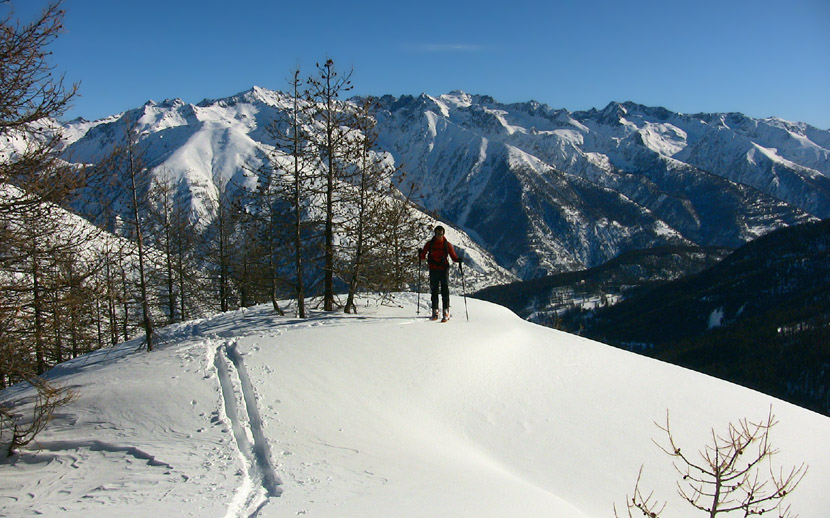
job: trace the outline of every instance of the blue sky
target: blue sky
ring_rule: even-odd
[[[443,1],[421,0],[416,2],[323,0],[306,2],[274,0],[64,0],[66,30],[51,46],[53,63],[69,82],[80,82],[80,96],[66,116],[94,119],[136,107],[151,99],[180,98],[188,102],[229,96],[256,86],[284,90],[293,69],[298,66],[309,76],[317,62],[331,56],[340,70],[352,69],[355,95],[443,94],[456,89],[491,96],[502,102],[537,101],[572,111],[606,106],[611,101],[632,101],[686,113],[736,111],[755,117],[777,116],[830,130],[830,0],[679,0]],[[46,0],[12,0],[16,14],[25,21],[46,5]]]

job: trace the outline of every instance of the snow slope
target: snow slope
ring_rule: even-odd
[[[415,294],[398,296],[399,307],[365,305],[359,315],[317,314],[306,320],[273,316],[265,306],[162,329],[162,343],[154,353],[137,352],[137,341],[71,361],[53,370],[53,378],[81,390],[80,399],[64,408],[39,439],[41,450],[29,450],[0,464],[0,516],[44,516],[357,517],[525,517],[594,518],[613,516],[612,504],[622,505],[632,489],[640,466],[644,465],[643,485],[669,501],[665,516],[700,517],[674,495],[675,474],[670,461],[651,441],[662,437],[652,421],[663,421],[669,409],[676,438],[687,451],[703,448],[712,427],[721,430],[739,418],[764,419],[771,408],[781,422],[772,430],[772,443],[782,451],[773,462],[786,468],[806,461],[811,467],[801,486],[789,497],[794,511],[806,518],[822,518],[829,508],[830,419],[740,387],[524,321],[500,306],[468,299],[469,322],[461,299],[454,297],[455,319],[444,325],[416,316]],[[27,400],[33,393],[17,385],[0,393],[0,400]]]

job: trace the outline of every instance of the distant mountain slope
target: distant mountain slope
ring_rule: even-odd
[[[646,354],[715,375],[798,403],[825,413],[830,413],[830,219],[779,230],[764,236],[740,248],[717,265],[700,273],[649,289],[644,289],[616,305],[593,312],[573,312],[563,318],[562,327],[610,344],[642,351]]]
[[[694,246],[665,246],[626,252],[606,263],[589,269],[552,275],[503,285],[488,287],[474,293],[475,297],[506,306],[523,318],[545,325],[558,327],[562,311],[575,306],[588,307],[607,305],[626,295],[630,290],[662,283],[699,272],[715,264],[732,251],[724,248],[705,248]]]
[[[424,208],[469,235],[479,247],[491,253],[499,265],[523,279],[599,265],[626,251],[666,245],[737,246],[774,229],[830,216],[830,132],[773,118],[760,120],[737,114],[685,115],[629,103],[610,103],[605,109],[570,113],[537,103],[501,104],[492,98],[456,92],[438,97],[383,96],[377,114],[380,143],[404,168]],[[257,167],[271,143],[264,128],[287,105],[284,94],[256,87],[237,95],[192,105],[176,100],[154,103],[98,122],[74,121],[66,125],[68,160],[85,163],[98,162],[119,140],[126,117],[139,123],[143,148],[152,167],[176,177],[195,214],[207,218],[217,187],[245,184],[244,167]]]
[[[285,94],[256,87],[246,92],[221,100],[206,100],[194,106],[177,99],[158,103],[151,101],[141,107],[95,122],[76,120],[67,124],[65,130],[66,139],[63,155],[71,162],[83,164],[97,164],[106,158],[116,146],[123,146],[128,125],[134,125],[139,135],[137,153],[155,177],[164,176],[174,186],[177,202],[188,208],[193,219],[206,226],[213,220],[220,193],[227,192],[230,199],[245,199],[243,190],[254,190],[255,180],[249,172],[264,167],[275,143],[266,129],[290,103]],[[515,276],[498,265],[491,255],[460,229],[450,227],[447,234],[468,260],[467,281],[473,289],[514,280]],[[98,178],[104,192],[93,191],[77,202],[76,209],[87,216],[100,214],[101,198],[114,202],[115,213],[110,213],[108,221],[95,221],[109,227],[117,226],[118,210],[123,215],[129,208],[125,191],[116,186],[130,184],[126,179]],[[432,235],[431,224],[423,228],[423,236],[412,236],[425,242]],[[430,217],[425,217],[424,221],[435,221]]]
[[[629,103],[610,103],[605,109],[570,113],[533,102],[505,105],[489,97],[456,92],[438,97],[383,97],[379,114],[384,142],[424,188],[426,205],[470,232],[504,264],[525,279],[549,273],[598,265],[627,250],[671,244],[736,247],[772,229],[830,215],[830,132],[776,119],[754,120],[739,114],[685,115]]]

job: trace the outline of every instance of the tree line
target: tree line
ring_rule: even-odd
[[[0,404],[0,432],[12,434],[10,450],[25,443],[36,422],[45,422],[56,404],[64,404],[73,393],[44,381],[41,374],[62,361],[139,336],[148,352],[156,346],[159,326],[211,313],[268,302],[282,315],[281,301],[293,299],[292,310],[300,319],[308,316],[312,305],[327,311],[357,312],[356,295],[361,292],[390,293],[408,288],[417,274],[414,251],[422,220],[410,199],[398,188],[405,175],[378,146],[372,99],[352,103],[342,98],[351,88],[351,72],[341,73],[328,58],[306,79],[298,68],[293,72],[280,115],[267,126],[266,160],[243,167],[231,180],[214,175],[207,215],[193,212],[193,193],[173,172],[146,162],[147,141],[137,121],[127,121],[113,151],[99,163],[79,166],[61,159],[61,135],[55,122],[65,113],[78,89],[54,75],[47,48],[62,30],[63,13],[60,2],[49,4],[38,18],[24,25],[14,19],[10,2],[0,2],[9,11],[0,23],[0,299],[0,388],[25,380],[38,388],[40,419],[24,419],[7,405]]]

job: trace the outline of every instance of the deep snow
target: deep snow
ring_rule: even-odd
[[[806,479],[788,499],[801,518],[823,518],[830,508],[830,419],[735,385],[523,321],[500,306],[468,298],[469,322],[461,299],[454,296],[454,319],[445,324],[428,322],[425,306],[417,317],[414,293],[397,297],[398,306],[364,305],[359,315],[317,314],[307,320],[274,316],[266,305],[162,329],[160,348],[148,355],[133,341],[65,363],[52,371],[52,378],[81,390],[79,400],[62,409],[34,446],[0,465],[0,516],[43,516],[356,517],[610,517],[631,492],[641,464],[644,468],[642,485],[669,502],[664,517],[701,517],[675,495],[675,473],[670,460],[652,441],[663,439],[653,421],[664,422],[668,409],[676,438],[687,451],[702,449],[711,433],[742,417],[762,421],[771,409],[781,422],[772,431],[776,466],[810,465]],[[18,385],[0,393],[0,400],[30,399],[32,391]]]

